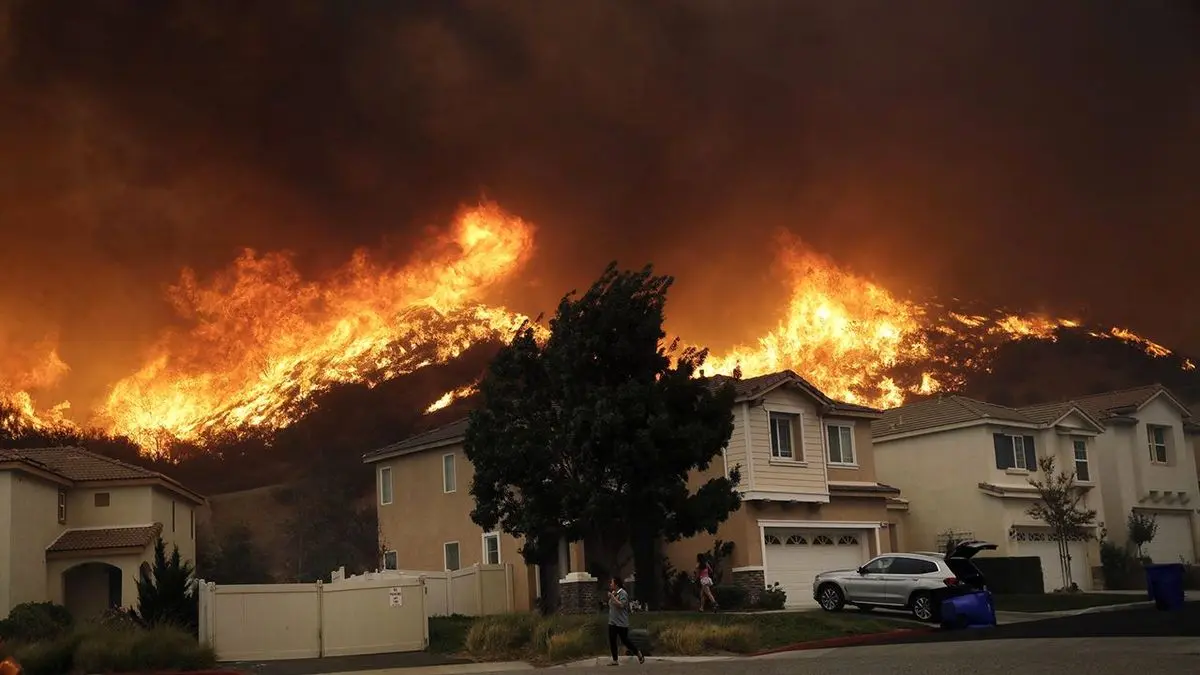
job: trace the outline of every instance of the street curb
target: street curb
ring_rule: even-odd
[[[904,628],[878,633],[854,635],[810,641],[763,651],[749,655],[755,657],[787,652],[868,644],[903,635],[927,633],[933,632],[935,628],[929,627],[927,628]]]

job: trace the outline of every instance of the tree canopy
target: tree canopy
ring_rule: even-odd
[[[464,449],[474,468],[472,520],[486,529],[498,528],[525,539],[522,554],[529,563],[551,560],[560,537],[573,542],[598,529],[620,533],[632,546],[640,594],[646,601],[656,596],[657,540],[673,540],[715,530],[739,505],[737,469],[708,480],[694,492],[688,487],[692,472],[706,470],[726,445],[732,433],[733,385],[695,377],[707,351],[664,344],[664,308],[672,277],[654,275],[650,265],[639,271],[620,271],[613,262],[584,295],[566,294],[550,323],[551,334],[542,345],[528,323],[494,359],[481,384],[481,406],[470,414]]]

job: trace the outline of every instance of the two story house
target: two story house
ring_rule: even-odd
[[[1197,481],[1196,455],[1193,446],[1200,437],[1200,427],[1193,423],[1189,409],[1167,389],[1158,384],[1076,398],[1071,401],[1021,408],[1022,413],[1040,420],[1049,420],[1068,408],[1079,408],[1103,425],[1104,431],[1095,438],[1095,462],[1103,497],[1103,519],[1110,540],[1124,544],[1128,541],[1127,520],[1131,511],[1153,516],[1157,524],[1157,535],[1145,548],[1145,553],[1156,562],[1196,562],[1200,553],[1196,543],[1200,541],[1200,490]]]
[[[891,409],[872,423],[878,475],[912,497],[907,525],[909,545],[920,550],[942,550],[947,538],[985,540],[998,545],[995,555],[1040,557],[1046,591],[1065,587],[1057,541],[1051,540],[1047,526],[1026,513],[1039,496],[1028,480],[1041,477],[1037,461],[1044,456],[1055,456],[1057,468],[1076,471],[1078,485],[1085,491],[1083,506],[1102,512],[1097,439],[1106,429],[1082,408],[1068,404],[1049,413],[1023,411],[951,394]],[[1082,538],[1068,543],[1072,581],[1085,590],[1093,588],[1093,568],[1100,564],[1098,543]]]
[[[740,466],[743,504],[712,536],[704,535],[666,545],[665,551],[676,569],[692,570],[697,553],[710,550],[715,538],[734,543],[729,578],[754,593],[778,581],[788,593],[789,606],[813,605],[811,582],[817,572],[860,565],[875,554],[902,549],[901,517],[908,506],[897,489],[876,481],[870,426],[880,411],[836,401],[793,372],[783,372],[735,381],[734,431],[720,460],[711,464],[708,473],[693,476],[693,486]],[[503,532],[482,532],[469,518],[473,503],[468,491],[472,470],[462,450],[466,419],[366,454],[363,461],[376,466],[379,520],[386,567],[415,570],[456,569],[470,564],[512,562],[519,567],[514,586],[515,607],[528,609],[537,597],[552,596],[559,577],[586,572],[588,559],[581,543],[563,544],[554,573],[524,567],[517,552],[521,543]]]
[[[163,475],[77,448],[0,450],[0,616],[6,616],[13,606],[23,603],[49,601],[65,605],[79,620],[96,615],[113,606],[136,606],[136,580],[143,565],[153,561],[153,544],[160,535],[169,546],[177,544],[184,559],[195,560],[195,508],[204,503],[204,498]]]

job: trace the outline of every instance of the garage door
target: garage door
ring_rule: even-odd
[[[789,530],[771,528],[765,533],[766,555],[764,576],[768,585],[778,582],[787,594],[787,606],[792,607],[817,606],[812,597],[812,583],[815,576],[821,572],[843,569],[855,569],[868,559],[868,535],[867,531],[845,530]]]
[[[1163,563],[1194,562],[1193,539],[1189,514],[1169,514],[1159,513],[1154,515],[1157,525],[1157,531],[1154,539],[1144,547],[1144,552],[1156,563]]]
[[[1063,578],[1058,543],[1053,541],[1024,541],[1017,545],[1016,556],[1036,556],[1040,558],[1045,592],[1050,592],[1067,586],[1066,582]],[[1069,546],[1072,580],[1081,590],[1088,591],[1092,589],[1090,568],[1086,555],[1086,544],[1082,542],[1069,542]]]

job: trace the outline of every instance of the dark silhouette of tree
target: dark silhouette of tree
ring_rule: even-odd
[[[552,334],[541,346],[529,324],[497,355],[481,385],[480,408],[471,413],[464,448],[474,467],[472,519],[486,529],[500,528],[524,539],[523,556],[530,562],[544,562],[553,553],[560,538],[575,542],[596,529],[622,532],[632,548],[640,598],[659,605],[659,543],[715,530],[739,505],[738,472],[709,480],[693,494],[687,482],[694,471],[706,469],[727,443],[732,431],[733,386],[694,377],[705,360],[706,351],[663,346],[664,308],[672,277],[654,276],[649,266],[638,272],[619,271],[614,262],[583,296],[566,295],[550,323]]]
[[[193,585],[193,565],[181,557],[178,547],[173,545],[171,555],[166,554],[166,543],[159,537],[155,543],[154,564],[143,566],[137,580],[138,605],[135,613],[138,620],[147,626],[170,625],[189,630],[195,635],[197,631],[198,613],[198,595]]]

